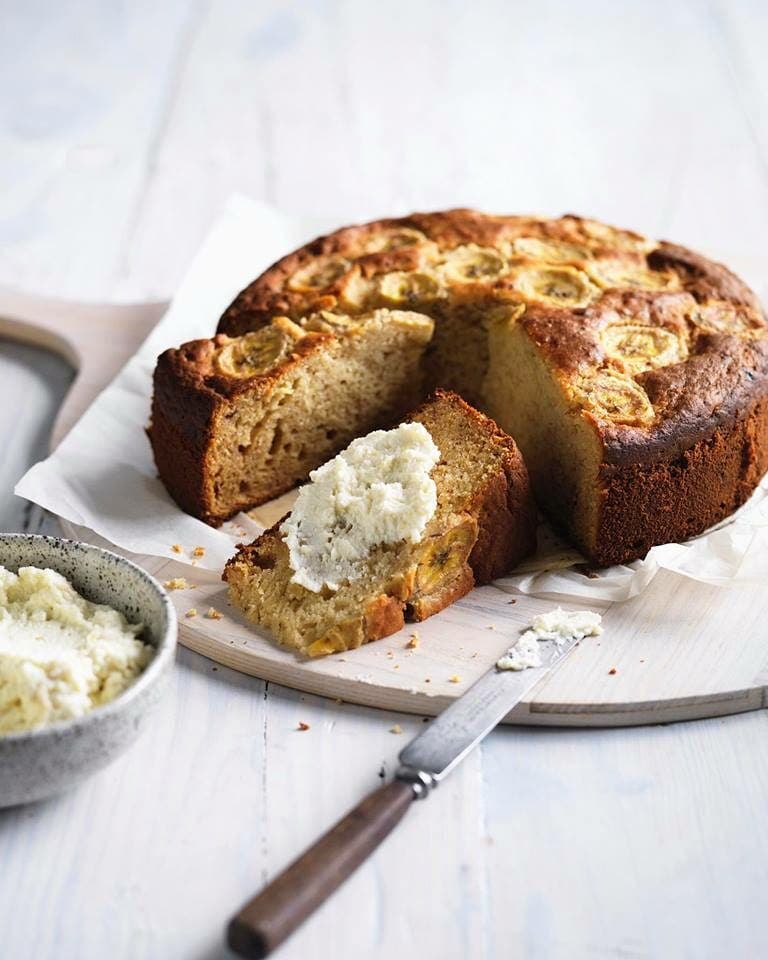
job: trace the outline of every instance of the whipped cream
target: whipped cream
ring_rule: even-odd
[[[440,457],[440,452],[427,429],[420,423],[405,423],[389,431],[378,430],[354,441],[337,456],[310,474],[310,483],[301,489],[293,509],[280,528],[288,549],[293,582],[317,593],[327,587],[336,591],[343,582],[358,579],[364,574],[366,561],[375,546],[403,541],[418,542],[437,507],[437,489],[430,474]]]
[[[587,636],[599,636],[602,632],[601,615],[592,611],[581,611],[567,612],[559,608],[534,617],[531,626],[496,664],[498,669],[516,671],[542,666],[538,645],[540,641],[552,640],[559,646],[569,640],[580,640]]]

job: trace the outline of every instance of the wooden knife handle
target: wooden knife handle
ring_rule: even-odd
[[[243,958],[264,958],[281,943],[354,872],[401,820],[415,796],[412,784],[397,779],[370,794],[240,910],[228,925],[228,946]]]

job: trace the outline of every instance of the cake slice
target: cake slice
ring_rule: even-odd
[[[391,431],[377,431],[353,442],[346,451],[312,474],[312,482],[301,490],[294,512],[237,553],[226,565],[223,576],[234,604],[251,620],[268,629],[281,643],[311,657],[347,650],[398,631],[406,620],[422,621],[467,593],[471,588],[505,574],[534,549],[536,516],[525,465],[512,438],[453,393],[438,391],[404,423]]]
[[[433,319],[408,311],[381,309],[352,318],[318,313],[298,324],[282,316],[257,331],[238,337],[219,335],[210,340],[196,340],[161,354],[155,370],[151,422],[148,432],[159,474],[172,497],[183,510],[214,526],[234,515],[271,499],[305,481],[308,474],[360,434],[395,422],[424,397],[421,357],[433,334]]]

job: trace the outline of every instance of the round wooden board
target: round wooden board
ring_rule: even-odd
[[[618,726],[665,722],[739,713],[768,705],[768,589],[764,586],[716,588],[661,571],[640,596],[620,604],[588,603],[604,614],[604,636],[585,640],[505,718],[512,723],[578,726]],[[490,667],[537,613],[554,607],[554,602],[484,587],[416,627],[351,652],[306,662],[281,648],[244,621],[228,603],[223,582],[211,572],[163,558],[132,557],[162,581],[184,576],[195,586],[171,594],[180,617],[182,644],[228,667],[302,691],[389,710],[434,716]],[[53,443],[60,439],[123,362],[129,358],[161,313],[162,305],[96,306],[45,300],[0,290],[0,333],[59,351],[79,367],[78,377],[54,425]],[[62,521],[66,535],[109,546],[91,532]],[[110,337],[93,337],[97,322],[109,324]],[[415,631],[420,636],[417,648],[409,648],[407,642]],[[221,613],[220,620],[204,616],[210,606]],[[566,610],[584,608],[584,603],[561,603]],[[186,618],[191,607],[197,610],[195,618]]]

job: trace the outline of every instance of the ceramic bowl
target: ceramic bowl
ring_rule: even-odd
[[[166,593],[157,581],[135,564],[116,554],[85,543],[45,536],[17,534],[0,534],[0,564],[13,572],[24,566],[50,568],[64,575],[83,596],[94,602],[110,605],[125,615],[128,621],[146,624],[142,640],[156,647],[156,654],[134,683],[111,702],[82,717],[26,732],[0,735],[0,808],[49,797],[75,785],[116,758],[133,742],[147,725],[162,695],[173,664],[177,630],[175,611]]]

